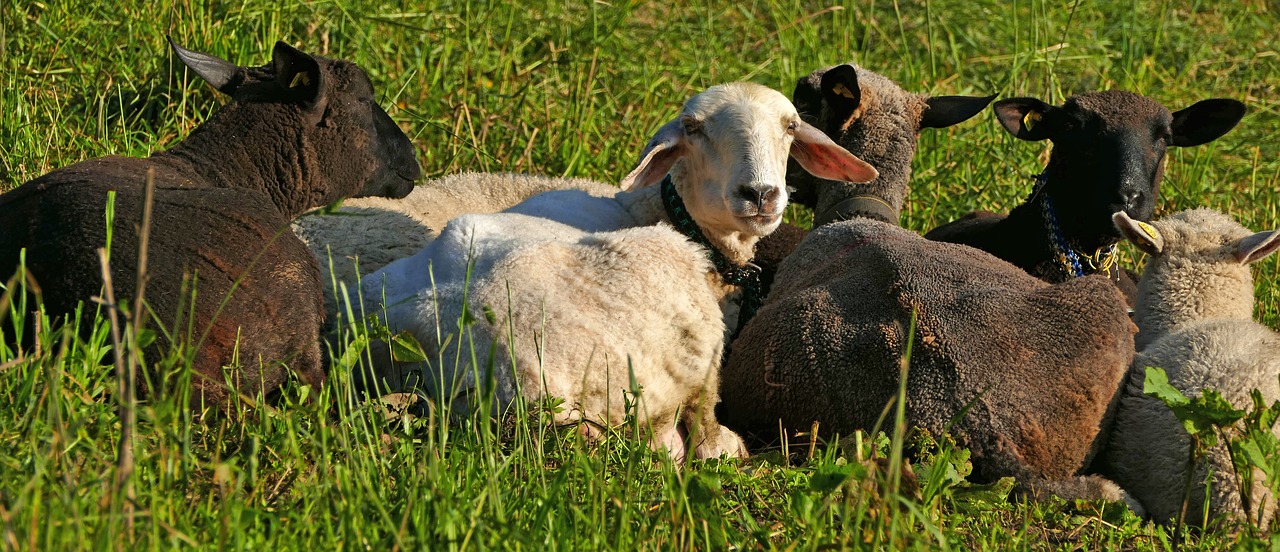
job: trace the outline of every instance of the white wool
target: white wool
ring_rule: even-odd
[[[1252,234],[1227,216],[1207,208],[1178,212],[1147,227],[1118,214],[1115,221],[1127,238],[1152,255],[1139,286],[1134,321],[1139,325],[1138,347],[1103,463],[1114,479],[1143,504],[1153,518],[1164,521],[1175,519],[1182,503],[1190,439],[1173,414],[1163,403],[1142,393],[1146,367],[1164,368],[1171,384],[1188,396],[1199,396],[1206,387],[1216,390],[1236,408],[1251,408],[1250,390],[1259,389],[1268,405],[1280,398],[1280,335],[1252,319],[1253,288],[1249,265],[1273,252],[1277,243],[1273,232]],[[1209,493],[1209,520],[1222,516],[1241,518],[1245,512],[1235,473],[1225,446],[1219,443],[1195,469],[1187,520],[1197,524],[1204,518],[1203,499]],[[1253,520],[1262,512],[1263,526],[1274,514],[1276,499],[1261,486],[1260,473],[1244,474],[1257,480],[1251,498]],[[1207,490],[1203,482],[1209,468],[1215,473]]]
[[[714,87],[688,101],[678,117],[661,128],[642,153],[638,167],[621,182],[624,191],[609,199],[557,191],[535,196],[503,213],[467,215],[450,220],[439,237],[416,255],[392,263],[366,278],[362,289],[369,313],[382,304],[391,331],[408,330],[436,359],[429,367],[396,365],[382,354],[376,375],[396,388],[417,372],[431,396],[461,401],[454,411],[466,412],[477,406],[477,366],[488,366],[488,351],[494,351],[495,410],[520,396],[529,401],[552,395],[566,401],[560,422],[583,420],[599,425],[621,424],[627,414],[624,395],[633,379],[642,390],[635,415],[654,429],[653,445],[682,458],[685,433],[692,435],[695,456],[746,455],[741,438],[717,423],[714,413],[727,321],[736,322],[735,288],[723,284],[707,259],[707,251],[667,226],[658,185],[668,173],[691,216],[716,250],[740,265],[751,258],[756,240],[777,228],[786,202],[785,173],[788,158],[797,147],[801,164],[829,178],[870,180],[876,172],[799,119],[794,107],[781,94],[758,85],[736,83]],[[475,323],[459,329],[464,299]],[[472,342],[480,358],[474,364],[469,353]],[[803,155],[820,156],[820,164]]]

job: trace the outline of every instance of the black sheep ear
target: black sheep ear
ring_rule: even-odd
[[[1246,110],[1244,103],[1231,99],[1207,99],[1174,113],[1171,128],[1173,137],[1172,145],[1182,147],[1200,145],[1218,138],[1230,131],[1241,120]]]
[[[186,49],[180,46],[170,37],[166,38],[175,54],[182,62],[186,66],[219,91],[229,95],[243,82],[245,74],[244,69],[218,57]]]
[[[997,95],[983,96],[937,96],[926,99],[926,108],[922,115],[919,128],[942,128],[954,125],[967,120],[983,110]]]
[[[807,121],[812,123],[816,121],[821,114],[822,94],[812,83],[809,74],[798,79],[792,95],[792,102],[799,114]]]
[[[828,69],[822,76],[820,85],[823,98],[831,115],[830,122],[838,121],[840,125],[844,125],[860,105],[861,93],[855,68],[848,64],[844,64]]]
[[[276,82],[284,89],[290,100],[305,104],[310,108],[323,110],[325,85],[318,62],[311,56],[282,41],[278,41],[274,46],[272,63]]]
[[[1044,119],[1057,109],[1036,98],[1020,97],[997,101],[993,105],[993,109],[1001,125],[1011,134],[1020,139],[1030,141],[1039,141],[1050,137],[1049,126]]]
[[[1153,255],[1159,254],[1163,250],[1164,242],[1163,237],[1157,229],[1150,224],[1133,219],[1122,210],[1113,214],[1112,219],[1114,224],[1124,237],[1144,252]]]

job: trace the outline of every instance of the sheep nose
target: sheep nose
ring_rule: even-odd
[[[1136,206],[1142,197],[1142,192],[1137,190],[1130,190],[1126,191],[1122,191],[1121,195],[1124,205],[1128,207],[1132,207]]]
[[[777,200],[780,194],[780,188],[775,186],[762,189],[757,187],[749,186],[742,186],[739,190],[739,195],[746,201],[759,207],[769,204]]]

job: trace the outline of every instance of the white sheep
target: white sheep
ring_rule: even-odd
[[[545,206],[549,198],[581,196],[611,197],[618,192],[618,187],[588,179],[466,172],[429,180],[413,188],[407,197],[397,200],[375,197],[348,199],[335,213],[304,216],[294,221],[293,230],[317,258],[324,270],[326,320],[336,320],[341,308],[340,302],[335,302],[334,282],[346,282],[348,289],[354,289],[359,277],[372,273],[395,260],[411,256],[421,250],[435,238],[448,220],[465,213],[491,213],[506,209],[539,194],[551,192],[546,199],[530,202],[526,209]],[[544,210],[533,214],[560,220],[566,213],[556,210]],[[617,212],[596,212],[597,217],[617,216]],[[580,219],[585,215],[580,211],[572,214]]]
[[[1178,212],[1150,225],[1135,221],[1121,211],[1113,218],[1124,237],[1151,256],[1139,285],[1134,318],[1140,329],[1135,342],[1138,350],[1118,409],[1111,439],[1103,455],[1101,469],[1143,504],[1149,515],[1160,521],[1173,520],[1181,509],[1190,440],[1170,409],[1158,400],[1142,394],[1146,367],[1166,369],[1170,383],[1189,396],[1198,396],[1206,387],[1214,389],[1237,408],[1251,407],[1250,390],[1258,389],[1269,404],[1280,398],[1280,335],[1252,319],[1254,291],[1249,265],[1280,249],[1280,233],[1273,231],[1252,233],[1226,215],[1205,208]],[[1245,512],[1228,452],[1221,442],[1196,469],[1186,519],[1194,524],[1204,519],[1205,475],[1212,468],[1209,519],[1240,516]],[[1249,475],[1256,480],[1250,500],[1252,517],[1268,523],[1277,504],[1261,484],[1260,471]]]
[[[505,213],[463,216],[449,222],[439,237],[417,255],[394,262],[363,280],[365,302],[384,300],[387,325],[394,331],[407,330],[427,347],[430,367],[410,366],[427,392],[441,402],[456,398],[455,411],[470,411],[487,388],[478,383],[493,378],[494,409],[499,411],[519,396],[532,401],[549,395],[566,401],[558,423],[620,424],[628,414],[625,393],[633,381],[642,390],[635,415],[654,430],[653,447],[664,447],[676,458],[684,457],[686,434],[692,437],[694,456],[746,455],[741,439],[716,421],[714,413],[726,328],[735,326],[741,290],[724,279],[749,263],[756,240],[778,227],[787,199],[784,181],[788,152],[807,170],[827,179],[867,181],[877,172],[803,121],[785,96],[757,84],[735,83],[716,86],[688,100],[679,116],[662,127],[648,144],[636,168],[624,178],[617,200],[635,227],[597,233],[520,211],[540,212],[539,199]],[[376,375],[394,387],[403,382],[403,367],[381,365]],[[704,248],[658,222],[668,222],[705,235]],[[460,327],[464,299],[475,323]]]

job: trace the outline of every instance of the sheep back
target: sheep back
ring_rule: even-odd
[[[729,427],[765,435],[777,431],[779,418],[791,430],[808,429],[815,420],[825,435],[872,429],[884,408],[898,390],[900,360],[912,343],[907,387],[907,423],[936,432],[948,430],[972,451],[976,480],[990,480],[1004,475],[1059,479],[1073,475],[1091,460],[1099,445],[1098,438],[1132,356],[1133,327],[1117,300],[1117,291],[1103,278],[1083,278],[1057,286],[1046,284],[985,253],[970,248],[927,241],[914,233],[871,220],[853,220],[816,228],[779,270],[771,295],[755,319],[734,342],[727,367],[721,375],[722,419]],[[969,411],[948,429],[948,423],[967,407]],[[908,333],[914,312],[917,320],[914,336]]]
[[[505,213],[494,215],[467,215],[451,221],[439,238],[417,256],[390,264],[385,271],[400,270],[411,263],[431,267],[437,285],[406,299],[411,290],[387,290],[387,320],[389,327],[409,329],[425,346],[432,359],[442,354],[445,371],[434,374],[420,366],[393,366],[382,370],[393,388],[416,373],[433,396],[475,397],[477,371],[469,363],[471,347],[481,355],[480,366],[494,366],[495,406],[500,409],[518,396],[531,400],[551,395],[567,401],[562,421],[590,420],[596,423],[619,423],[626,417],[624,390],[629,389],[632,375],[643,390],[642,420],[670,426],[679,407],[715,400],[716,371],[720,365],[725,331],[721,310],[709,289],[707,253],[666,226],[642,227],[593,234],[535,217]],[[444,351],[437,336],[458,332],[464,294],[475,321],[462,339],[453,337]],[[376,296],[377,273],[366,280],[366,298]],[[471,267],[470,283],[466,282],[466,263]],[[461,350],[466,361],[454,364]],[[475,313],[492,312],[492,319]],[[463,411],[476,407],[468,402]]]
[[[417,186],[405,197],[398,200],[376,197],[354,198],[346,201],[336,213],[301,217],[295,221],[293,229],[320,262],[325,272],[325,310],[332,319],[337,309],[332,281],[345,282],[350,290],[359,277],[375,272],[394,261],[412,256],[433,241],[448,221],[463,214],[496,212],[510,209],[563,222],[570,216],[593,215],[584,228],[591,231],[621,228],[621,223],[607,228],[598,220],[627,215],[619,205],[593,201],[587,198],[610,198],[619,191],[616,187],[588,179],[549,177],[517,174],[464,172],[427,181]]]
[[[275,390],[287,375],[275,362],[282,361],[297,370],[304,381],[317,385],[324,380],[319,345],[315,338],[321,316],[318,267],[301,242],[287,231],[289,216],[279,211],[266,193],[252,190],[195,187],[189,174],[161,160],[109,157],[78,163],[40,177],[0,197],[0,236],[0,274],[14,274],[21,247],[26,249],[26,267],[40,286],[48,313],[72,313],[80,301],[99,294],[103,283],[96,249],[106,245],[105,204],[108,190],[117,193],[110,263],[113,288],[118,299],[134,296],[144,181],[148,168],[156,170],[146,298],[159,319],[153,322],[190,341],[187,350],[193,352],[194,389],[207,400],[220,401],[226,396],[225,375],[236,390]],[[160,331],[159,346],[149,349],[148,360],[153,363],[173,344]],[[86,306],[81,323],[82,333],[92,326],[96,309]],[[236,358],[237,338],[240,369],[224,374],[222,366]],[[196,278],[194,307],[191,287],[183,281],[189,276]],[[208,327],[202,346],[196,345]],[[219,309],[223,296],[228,302]]]

